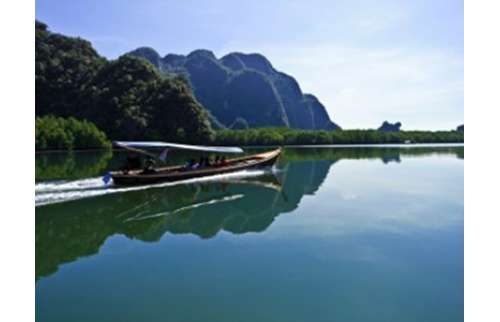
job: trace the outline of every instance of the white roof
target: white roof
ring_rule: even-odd
[[[241,148],[237,147],[213,146],[206,146],[194,145],[171,143],[167,142],[153,141],[115,141],[114,144],[121,147],[140,148],[166,148],[181,149],[203,151],[207,152],[230,153],[242,153],[244,152]]]

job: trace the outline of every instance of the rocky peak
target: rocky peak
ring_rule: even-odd
[[[267,59],[267,58],[260,54],[256,53],[247,54],[241,53],[232,53],[227,56],[232,55],[240,60],[245,67],[249,69],[253,69],[261,72],[265,74],[271,74],[275,72],[275,71],[271,64]]]
[[[187,58],[190,59],[204,58],[208,59],[217,60],[217,59],[213,52],[209,50],[203,49],[193,50],[190,54],[188,54]]]
[[[142,57],[146,59],[150,62],[157,67],[160,67],[161,58],[157,51],[150,47],[140,47],[129,53],[130,55],[138,57]]]

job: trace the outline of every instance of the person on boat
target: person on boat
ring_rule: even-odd
[[[124,167],[122,172],[127,173],[132,170],[139,169],[141,168],[141,161],[140,156],[138,153],[132,152],[130,152],[127,154],[126,163]]]
[[[199,169],[200,168],[204,167],[205,163],[205,160],[203,156],[200,156],[198,164]]]
[[[219,166],[220,164],[221,158],[220,156],[216,156],[215,159],[214,164],[215,166]]]
[[[156,173],[156,170],[154,169],[155,161],[154,162],[153,158],[148,158],[148,159],[145,164],[145,166],[142,172],[144,174],[149,174]]]
[[[220,165],[223,166],[227,165],[228,163],[225,156],[222,156],[220,161]]]
[[[195,163],[195,160],[194,159],[190,159],[188,160],[187,160],[186,164],[186,168],[191,169],[192,169]]]
[[[186,169],[187,170],[191,170],[196,169],[200,166],[199,165],[194,159],[189,159],[186,163],[185,167]]]

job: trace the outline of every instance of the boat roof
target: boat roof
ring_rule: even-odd
[[[128,148],[164,148],[177,149],[192,150],[208,152],[221,153],[243,153],[244,151],[239,147],[213,146],[208,146],[194,145],[174,143],[157,141],[114,141],[113,143],[119,147]]]

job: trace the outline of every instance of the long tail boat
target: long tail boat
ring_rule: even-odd
[[[127,170],[109,172],[108,177],[112,178],[115,185],[140,185],[166,182],[170,182],[229,173],[248,169],[252,169],[272,166],[277,160],[281,153],[281,147],[274,150],[246,156],[224,160],[223,162],[213,163],[209,165],[185,165],[169,166],[145,169]],[[244,151],[238,147],[225,147],[201,146],[161,142],[130,142],[116,141],[114,145],[136,153],[140,153],[163,160],[169,150],[176,149],[184,149],[200,151],[207,153],[243,153]],[[141,148],[160,148],[164,150],[159,157],[151,153],[140,149]]]

